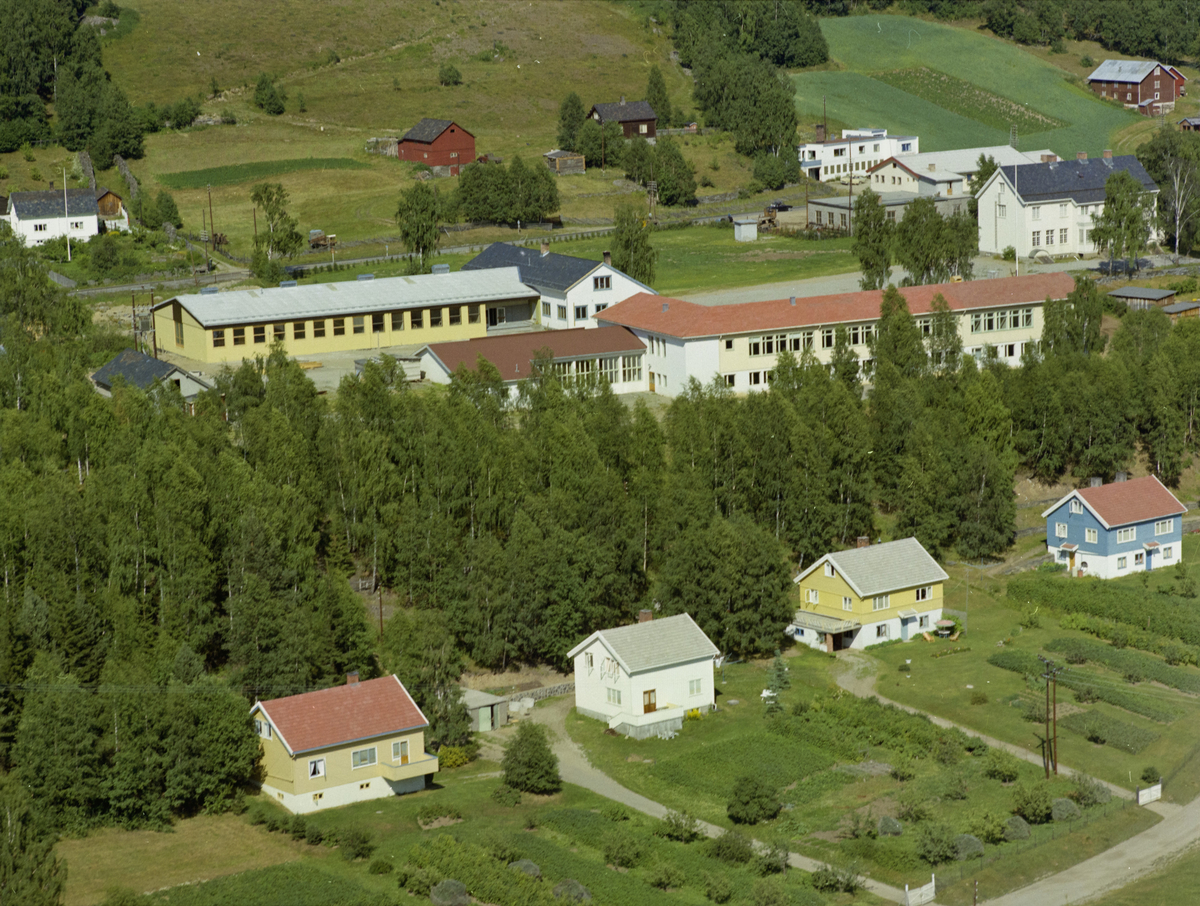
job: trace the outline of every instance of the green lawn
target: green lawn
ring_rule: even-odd
[[[874,15],[820,20],[832,57],[844,65],[847,71],[795,74],[799,109],[805,119],[820,115],[822,94],[829,96],[829,116],[861,126],[887,127],[893,134],[919,134],[923,151],[934,151],[976,145],[1007,144],[1009,130],[986,124],[999,116],[995,104],[979,105],[979,120],[936,107],[935,100],[970,111],[969,97],[950,104],[943,96],[945,89],[928,82],[916,96],[869,77],[873,73],[926,67],[949,75],[1066,124],[1058,128],[1020,133],[1021,149],[1048,147],[1064,157],[1072,158],[1077,151],[1096,153],[1111,146],[1116,133],[1139,120],[1137,115],[1097,99],[1083,86],[1070,82],[1066,72],[1011,44],[979,32],[898,16]],[[1014,114],[1018,120],[1030,121],[1030,114]]]
[[[1193,847],[1177,860],[1143,878],[1091,902],[1092,906],[1174,906],[1200,901],[1200,849]]]

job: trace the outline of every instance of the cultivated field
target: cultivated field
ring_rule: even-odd
[[[1069,158],[1080,150],[1094,154],[1111,146],[1115,133],[1138,120],[1137,115],[1096,99],[1081,82],[1070,80],[1067,72],[1015,46],[983,33],[905,17],[876,15],[820,20],[833,57],[847,70],[795,74],[799,108],[805,120],[820,116],[822,95],[828,95],[830,116],[859,125],[887,127],[891,133],[920,135],[922,150],[934,151],[974,145],[1005,144],[1009,138],[1003,98],[1027,109],[1010,113],[1020,126],[1020,147],[1030,149],[1048,147]],[[893,73],[923,68],[946,74],[975,88],[924,78],[897,79]],[[1065,124],[1054,128],[1037,128],[1047,119]],[[972,94],[977,89],[986,93],[982,103]],[[883,72],[890,85],[873,76]],[[893,87],[900,80],[906,90]]]

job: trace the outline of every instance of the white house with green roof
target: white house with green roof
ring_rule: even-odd
[[[688,614],[647,620],[651,613],[644,610],[641,623],[594,632],[567,654],[574,661],[576,706],[579,713],[603,721],[619,734],[639,739],[672,735],[681,728],[686,711],[710,711],[714,704],[714,659],[720,652]]]

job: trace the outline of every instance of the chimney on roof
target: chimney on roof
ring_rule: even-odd
[[[662,310],[663,312],[667,312],[669,308],[669,304],[664,302],[662,305]]]
[[[544,257],[549,254],[549,244],[548,240],[544,239],[541,242],[541,256]]]
[[[1086,152],[1077,152],[1077,161],[1086,161],[1088,156]]]
[[[794,295],[790,297],[790,305],[795,306],[796,304],[796,298]]]
[[[928,167],[929,172],[935,172],[936,170],[936,164],[934,163],[930,163],[929,162]]]
[[[1042,154],[1040,160],[1044,163],[1052,163],[1057,161],[1057,156],[1053,154]]]
[[[346,673],[347,685],[352,686],[359,684],[359,671],[353,671]]]
[[[870,541],[869,536],[857,536],[856,547],[859,548],[864,548],[870,546]]]
[[[651,622],[653,618],[653,611],[649,609],[640,609],[638,615],[638,623],[642,623]]]
[[[826,140],[826,128],[824,124],[815,124],[815,143],[824,143]]]
[[[625,96],[622,95],[620,98],[620,102],[619,102],[622,106],[626,104],[626,101]]]
[[[612,258],[611,251],[607,250],[603,252],[603,261],[605,265],[610,266],[612,265]]]
[[[1115,473],[1115,482],[1122,483],[1128,481],[1128,473],[1124,471],[1119,471]]]
[[[1095,488],[1096,487],[1100,487],[1103,485],[1103,481],[1102,477],[1098,476],[1093,476],[1089,478],[1089,487]]]
[[[1102,156],[1106,160],[1111,160],[1113,155],[1111,149],[1105,149]]]

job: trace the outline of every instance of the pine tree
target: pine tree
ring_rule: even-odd
[[[661,69],[655,64],[649,71],[647,90],[645,99],[655,113],[659,123],[664,126],[673,121],[672,108]]]
[[[54,837],[39,834],[27,795],[14,777],[0,777],[0,902],[18,904],[22,906],[57,906],[61,904],[67,876],[67,866],[54,855]]]
[[[558,147],[563,150],[572,151],[578,151],[577,137],[580,129],[584,124],[587,118],[582,101],[578,94],[572,91],[563,101],[560,107],[557,140]]]

